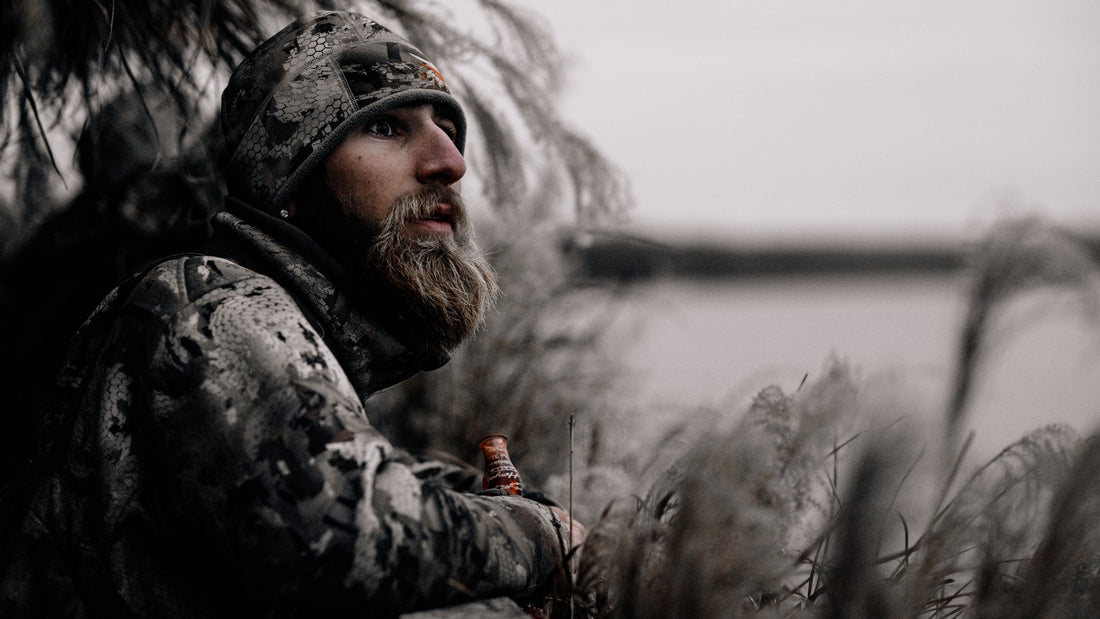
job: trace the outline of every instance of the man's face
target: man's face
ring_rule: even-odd
[[[345,218],[360,222],[360,229],[378,231],[398,199],[428,188],[451,188],[457,191],[466,170],[464,159],[454,143],[455,123],[440,110],[431,105],[399,108],[366,121],[331,152],[324,162],[324,175],[331,193],[336,196]],[[445,237],[453,234],[454,204],[440,203],[427,218],[410,222],[404,231],[412,237]]]
[[[466,170],[464,160],[454,143],[454,122],[430,104],[396,109],[366,121],[329,154],[315,179],[297,196],[300,203],[292,205],[292,220],[322,244],[364,285],[381,280],[401,295],[424,337],[448,350],[475,331],[496,294],[495,275],[473,242],[465,208],[457,187]]]

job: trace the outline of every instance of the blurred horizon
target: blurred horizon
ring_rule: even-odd
[[[758,280],[807,276],[844,276],[899,277],[924,276],[953,277],[966,269],[979,239],[923,238],[888,239],[880,237],[859,238],[837,237],[738,238],[719,234],[678,236],[672,233],[619,230],[567,236],[563,242],[577,260],[582,274],[587,278],[624,283],[674,279],[689,281]],[[1096,262],[1100,262],[1100,235],[1091,230],[1052,229],[1077,244]]]

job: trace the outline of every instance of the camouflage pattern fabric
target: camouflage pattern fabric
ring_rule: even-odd
[[[399,619],[468,619],[472,618],[485,619],[531,619],[532,615],[527,613],[513,601],[507,598],[492,598],[492,599],[461,604],[437,609],[415,612],[401,615]]]
[[[292,23],[262,44],[237,67],[222,96],[222,125],[232,155],[226,174],[233,195],[272,214],[282,207],[311,169],[361,121],[394,108],[413,103],[436,103],[452,111],[457,131],[456,144],[461,152],[465,146],[465,119],[460,105],[452,96],[441,74],[419,49],[372,20],[359,14],[326,10]]]
[[[538,600],[553,578],[561,576],[566,530],[547,507],[526,498],[471,494],[477,478],[469,469],[417,458],[391,445],[367,420],[361,399],[417,371],[426,357],[411,353],[339,294],[325,274],[288,245],[242,219],[226,213],[215,220],[220,230],[250,252],[268,274],[213,256],[182,256],[162,262],[106,299],[79,332],[60,380],[60,403],[47,431],[50,455],[2,566],[0,616],[126,617],[319,616],[332,612],[377,616],[501,595]]]

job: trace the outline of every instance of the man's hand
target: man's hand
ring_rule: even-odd
[[[568,563],[569,574],[559,572],[559,576],[569,579],[564,583],[558,582],[553,588],[555,593],[545,598],[542,605],[533,604],[523,608],[527,615],[535,619],[548,619],[554,615],[555,604],[567,602],[573,590],[573,575],[576,571],[579,563],[579,554],[575,551],[583,543],[585,536],[585,527],[578,521],[570,517],[569,513],[560,507],[547,505],[553,514],[571,533],[571,541],[566,551],[570,559]]]
[[[549,508],[562,522],[571,532],[571,542],[568,550],[572,551],[583,543],[586,534],[584,525],[571,517],[565,510],[555,506],[549,506]]]

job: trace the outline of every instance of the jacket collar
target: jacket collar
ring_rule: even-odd
[[[406,344],[411,338],[400,338],[389,325],[400,324],[399,317],[386,315],[385,290],[367,290],[353,296],[346,272],[332,256],[303,232],[294,226],[231,197],[226,197],[226,210],[215,215],[212,221],[215,232],[213,242],[222,253],[247,267],[269,276],[288,290],[337,357],[362,398],[400,382],[419,372],[437,369],[449,360],[447,353]]]

